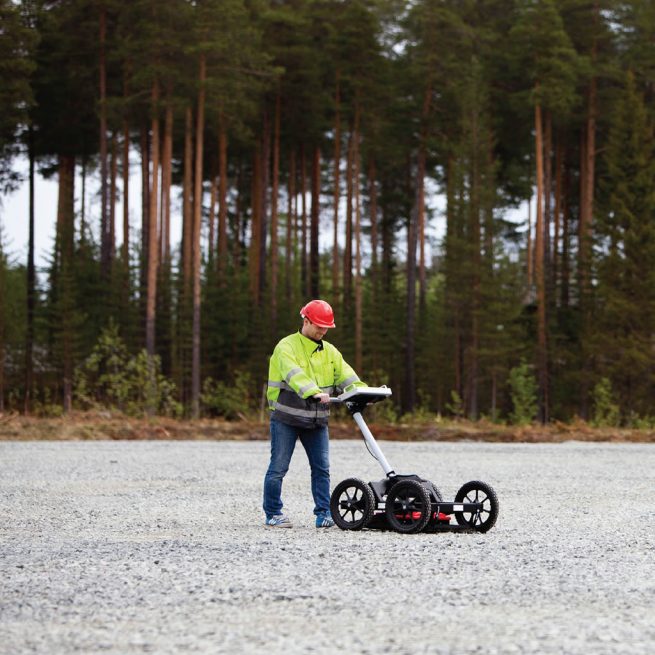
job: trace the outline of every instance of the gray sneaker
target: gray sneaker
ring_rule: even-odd
[[[265,524],[267,527],[292,528],[292,524],[289,518],[284,515],[280,514],[281,515],[276,515],[266,520]]]

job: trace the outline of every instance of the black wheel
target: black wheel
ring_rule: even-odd
[[[431,505],[429,492],[421,483],[415,480],[400,480],[393,485],[387,494],[385,512],[389,525],[396,531],[402,533],[414,533],[419,532],[425,528],[431,516]]]
[[[360,530],[366,526],[373,515],[375,506],[375,499],[372,489],[362,479],[350,478],[338,484],[331,495],[330,504],[331,513],[336,525],[343,530]]]
[[[443,500],[443,496],[439,489],[434,483],[430,482],[428,483],[437,501],[441,501]]]
[[[427,486],[429,487],[433,502],[433,507],[428,524],[424,529],[425,532],[435,532],[437,527],[443,523],[438,520],[438,511],[434,505],[434,501],[439,502],[443,500],[443,495],[437,486],[432,481],[427,481]]]
[[[455,516],[457,523],[461,526],[470,528],[482,533],[489,531],[495,524],[498,516],[499,508],[499,502],[496,493],[490,485],[480,481],[471,481],[466,483],[460,488],[455,497],[455,503],[480,503],[480,509],[474,512],[455,512]]]

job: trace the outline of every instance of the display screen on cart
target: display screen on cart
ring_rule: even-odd
[[[343,402],[359,399],[381,400],[392,395],[391,389],[387,387],[358,387],[343,393],[337,397]]]

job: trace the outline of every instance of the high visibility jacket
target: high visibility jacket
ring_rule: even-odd
[[[352,385],[365,386],[335,346],[325,341],[317,342],[297,332],[286,337],[278,342],[270,359],[267,394],[269,408],[273,410],[272,419],[298,427],[309,428],[328,424],[329,404],[320,403],[313,399],[314,394],[325,393],[333,395]]]

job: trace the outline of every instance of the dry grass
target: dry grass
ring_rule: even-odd
[[[0,440],[24,441],[29,440],[224,440],[252,440],[268,438],[266,426],[248,421],[229,422],[221,420],[205,419],[194,421],[185,421],[159,417],[151,418],[134,418],[111,412],[74,412],[67,416],[60,418],[39,418],[16,415],[0,417]]]
[[[135,418],[105,411],[99,412],[76,412],[62,418],[43,418],[27,417],[16,414],[0,415],[0,440],[11,441],[46,440],[259,440],[268,438],[268,424],[244,417],[239,421],[230,422],[220,419],[178,420],[163,418]],[[393,424],[372,424],[371,428],[376,437],[383,440],[410,441],[458,441],[463,440],[497,442],[541,442],[556,443],[572,440],[596,442],[630,442],[655,443],[655,431],[613,428],[593,428],[582,421],[566,424],[556,422],[547,426],[538,425],[523,427],[506,426],[485,422],[427,420],[418,422]],[[330,437],[338,439],[359,437],[359,432],[352,422],[337,420],[330,423]]]

